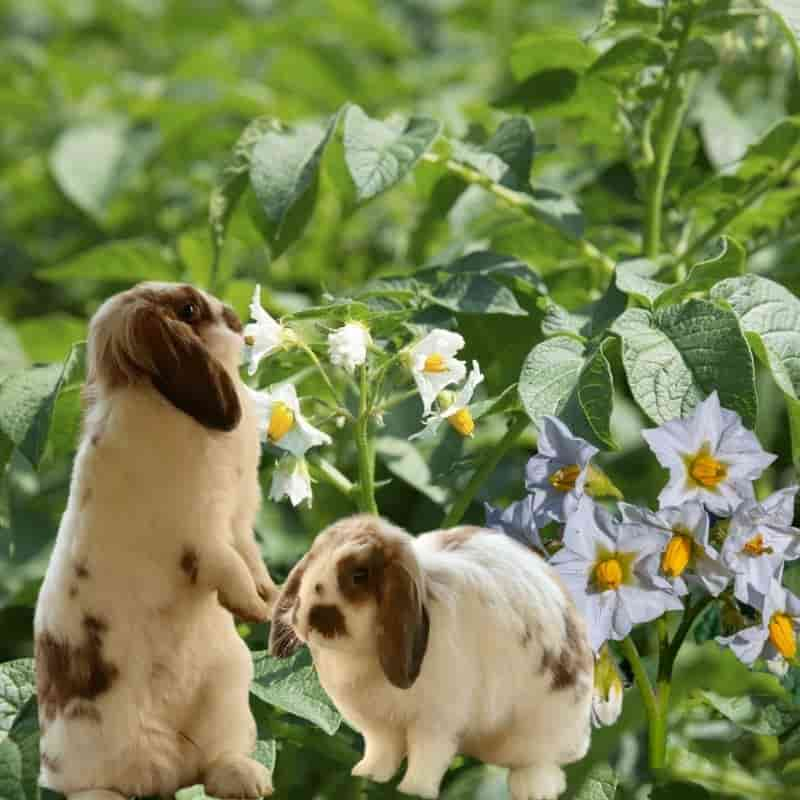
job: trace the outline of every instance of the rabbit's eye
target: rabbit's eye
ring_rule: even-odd
[[[179,310],[178,315],[180,319],[186,322],[191,322],[197,317],[198,308],[196,304],[190,302],[183,305]]]
[[[369,572],[367,568],[359,568],[354,570],[351,574],[351,580],[354,585],[361,586],[367,584],[369,577]]]

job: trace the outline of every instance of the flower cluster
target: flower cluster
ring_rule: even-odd
[[[479,365],[474,360],[468,373],[466,362],[455,358],[466,342],[458,333],[435,328],[420,340],[412,342],[399,353],[396,359],[384,359],[384,365],[396,361],[404,367],[407,381],[414,383],[422,403],[422,428],[414,437],[433,434],[445,421],[461,436],[472,437],[476,423],[470,407],[476,388],[484,380]],[[313,425],[303,413],[301,400],[293,383],[287,382],[263,389],[249,389],[262,442],[278,454],[269,497],[276,501],[287,497],[294,506],[312,499],[312,480],[307,455],[310,449],[332,444],[332,437]],[[249,376],[255,376],[262,360],[281,352],[296,350],[303,351],[320,371],[334,394],[333,385],[320,359],[298,330],[273,318],[262,306],[260,286],[256,286],[250,306],[251,321],[244,329],[245,354]],[[368,326],[360,320],[351,320],[328,333],[325,349],[326,362],[352,377],[359,368],[367,371],[370,351],[378,351]],[[339,423],[356,419],[342,404],[334,415]],[[369,411],[377,422],[381,421],[381,407]]]
[[[655,511],[620,502],[614,514],[598,503],[592,486],[596,447],[573,435],[560,420],[546,416],[541,423],[538,454],[529,461],[526,471],[527,496],[503,511],[487,506],[487,524],[499,529],[544,554],[561,575],[587,620],[593,649],[600,654],[609,640],[625,640],[635,625],[656,620],[666,612],[684,610],[686,602],[723,595],[755,610],[759,623],[718,639],[748,665],[762,657],[772,671],[783,673],[796,656],[800,601],[781,585],[785,562],[800,558],[800,530],[792,526],[797,486],[782,489],[758,502],[752,484],[776,458],[764,450],[736,413],[721,407],[715,391],[685,419],[676,419],[643,433],[645,440],[670,477]],[[559,532],[544,544],[542,530],[552,530],[555,522]]]

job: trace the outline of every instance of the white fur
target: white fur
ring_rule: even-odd
[[[75,463],[70,494],[36,610],[35,625],[37,640],[44,634],[75,647],[86,641],[85,615],[103,619],[102,658],[119,672],[108,690],[89,700],[74,698],[51,720],[43,719],[41,785],[69,794],[72,800],[110,800],[129,795],[171,794],[182,786],[204,780],[210,793],[220,797],[253,797],[271,792],[269,772],[247,757],[255,744],[255,725],[247,702],[252,666],[248,649],[237,633],[232,615],[223,605],[240,609],[255,618],[265,618],[269,609],[257,589],[266,597],[272,585],[251,530],[261,500],[257,472],[260,451],[253,407],[237,373],[242,339],[217,318],[200,336],[235,382],[243,413],[238,426],[231,432],[209,430],[170,404],[147,380],[111,389],[100,376]],[[181,563],[188,547],[197,555],[197,578],[195,583]],[[117,301],[113,297],[96,316],[96,324],[107,324]],[[217,299],[206,297],[218,318],[222,306]],[[89,574],[78,578],[75,565],[83,565]],[[81,705],[92,712],[80,717]]]
[[[409,689],[397,688],[386,679],[375,648],[374,613],[350,607],[336,588],[337,549],[323,550],[308,562],[301,581],[295,631],[301,641],[308,641],[322,684],[346,720],[365,736],[365,756],[352,773],[387,782],[407,756],[409,764],[399,790],[431,799],[438,795],[440,781],[455,753],[461,752],[511,769],[509,781],[513,800],[546,800],[557,797],[566,787],[560,765],[580,759],[589,747],[593,664],[584,626],[553,570],[540,558],[500,532],[480,531],[456,546],[448,545],[448,531],[409,537],[422,594],[430,619],[429,641],[418,678]],[[307,615],[320,586],[325,600],[343,608],[349,635],[327,640],[307,624]],[[579,644],[572,663],[575,680],[567,688],[553,690],[553,669],[541,665],[574,645],[567,644],[568,619]],[[393,528],[392,536],[405,535]]]

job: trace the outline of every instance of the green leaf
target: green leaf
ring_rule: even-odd
[[[321,687],[307,648],[287,659],[276,659],[263,652],[253,653],[255,672],[254,681],[251,685],[251,692],[260,699],[266,702],[311,722],[330,735],[335,734],[341,723],[341,717]]]
[[[132,284],[142,280],[175,281],[180,277],[179,269],[163,247],[151,240],[138,238],[113,241],[92,248],[64,263],[36,271],[36,277],[45,281],[59,283],[77,281],[87,281],[128,283]]]
[[[680,800],[713,800],[712,796],[706,788],[692,783],[669,781],[668,783],[660,784],[654,787],[649,800],[675,800],[675,798],[680,798]]]
[[[12,740],[6,739],[0,743],[0,797],[4,800],[27,800],[23,786],[22,763],[22,756],[18,747]]]
[[[0,381],[9,373],[26,367],[28,363],[24,349],[14,328],[8,323],[0,318]]]
[[[729,306],[738,318],[757,357],[770,371],[775,381],[784,394],[789,416],[793,460],[800,465],[800,300],[783,286],[768,279],[755,275],[747,275],[742,277],[725,280],[715,286],[711,293],[712,298]]]
[[[17,446],[34,467],[39,466],[49,437],[55,404],[61,391],[75,384],[83,373],[85,361],[84,345],[80,344],[73,347],[64,363],[37,367],[13,374],[0,383],[0,431]]]
[[[379,121],[368,117],[358,105],[351,105],[345,113],[344,126],[344,154],[348,170],[356,188],[356,194],[359,201],[369,200],[392,186],[409,173],[419,159],[429,148],[440,132],[440,123],[427,117],[413,117],[405,123]]]
[[[611,369],[602,347],[587,355],[584,345],[569,336],[556,336],[535,346],[524,362],[519,381],[519,393],[523,407],[533,422],[539,426],[542,415],[558,415],[574,433],[607,448],[615,447],[610,428],[610,420],[613,403],[613,381]]]
[[[726,718],[742,729],[757,734],[778,736],[800,722],[800,710],[788,704],[776,702],[774,697],[768,696],[763,697],[752,695],[723,696],[712,691],[698,692],[705,702]]]
[[[252,756],[254,760],[266,767],[270,772],[274,771],[276,760],[276,744],[275,740],[258,740]]]
[[[619,262],[615,272],[615,279],[618,288],[649,306],[661,307],[678,302],[691,293],[706,291],[722,279],[745,273],[746,255],[744,248],[736,241],[728,237],[722,237],[721,248],[718,254],[693,266],[683,281],[673,284],[655,278],[665,270],[665,264],[642,258]]]
[[[276,254],[283,251],[303,230],[313,211],[313,198],[317,185],[320,161],[326,146],[336,127],[339,115],[335,114],[324,127],[312,124],[305,124],[283,129],[269,129],[260,136],[252,151],[250,179],[256,197],[260,205],[266,224],[263,228]]]
[[[795,58],[796,69],[800,72],[800,7],[795,0],[766,0],[766,5],[772,9],[775,16],[779,21],[787,36],[791,44]]]
[[[35,697],[30,697],[20,711],[9,733],[9,739],[17,745],[21,756],[22,767],[21,784],[28,800],[39,800],[38,777],[40,769],[38,709]]]
[[[6,737],[14,721],[26,703],[35,694],[35,682],[34,663],[32,659],[20,659],[0,664],[0,743]]]
[[[219,180],[212,189],[209,202],[209,218],[214,246],[217,253],[222,249],[230,217],[247,185],[251,165],[253,150],[264,134],[270,131],[279,131],[281,127],[280,123],[272,117],[264,116],[257,118],[247,125],[235,144],[230,158],[224,167]]]
[[[497,767],[487,766],[482,766],[460,772],[452,781],[448,782],[441,794],[441,800],[508,800],[508,782],[506,770]]]
[[[454,276],[439,287],[435,294],[431,295],[431,300],[436,304],[454,311],[471,314],[503,314],[515,316],[526,316],[527,312],[520,306],[512,291],[488,277],[480,274],[475,275],[463,274]]]
[[[137,172],[154,151],[159,139],[152,129],[132,126],[126,119],[113,118],[103,121],[84,124],[68,129],[59,136],[50,155],[50,168],[57,183],[66,196],[86,213],[102,224],[108,220],[110,205],[124,187],[128,179]]]
[[[43,363],[63,360],[74,343],[85,340],[87,335],[87,320],[63,313],[57,312],[20,320],[17,327],[20,339],[31,362]]]
[[[578,792],[575,796],[575,800],[614,800],[617,792],[618,779],[612,768],[606,764],[596,764],[592,769]]]
[[[376,453],[382,462],[390,472],[422,493],[435,503],[443,506],[447,500],[448,494],[444,488],[436,484],[428,461],[424,458],[415,445],[404,438],[392,436],[378,436],[375,445]]]
[[[512,47],[510,57],[511,70],[515,78],[520,81],[540,72],[558,69],[569,69],[580,73],[593,62],[595,51],[583,42],[573,32],[558,30],[543,30],[528,34],[517,40]]]
[[[691,300],[653,313],[640,309],[630,309],[618,318],[611,329],[622,339],[622,360],[632,393],[640,408],[657,424],[685,416],[712,391],[717,390],[723,407],[736,411],[750,428],[755,424],[757,407],[753,358],[735,314],[706,301]]]
[[[594,61],[589,70],[589,74],[601,77],[616,84],[628,79],[644,68],[665,63],[667,54],[664,44],[658,39],[640,34],[634,34],[618,41]]]

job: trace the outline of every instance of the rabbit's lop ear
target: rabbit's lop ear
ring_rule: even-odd
[[[378,655],[383,670],[388,680],[399,688],[406,689],[412,686],[419,675],[428,644],[429,618],[423,602],[423,591],[420,579],[415,577],[416,567],[408,555],[401,552],[387,560],[382,571],[381,582],[377,588],[378,604]]]
[[[295,633],[292,623],[292,619],[307,559],[305,556],[293,569],[288,577],[274,606],[271,624],[269,643],[269,652],[273,657],[282,658],[287,658],[291,656],[301,647],[302,643]]]
[[[153,385],[169,402],[207,428],[224,431],[234,430],[241,419],[241,407],[233,380],[222,365],[209,351],[198,335],[189,327],[179,321],[167,318],[159,308],[144,308],[139,311],[134,322],[133,342],[147,350],[152,366],[150,374]]]

